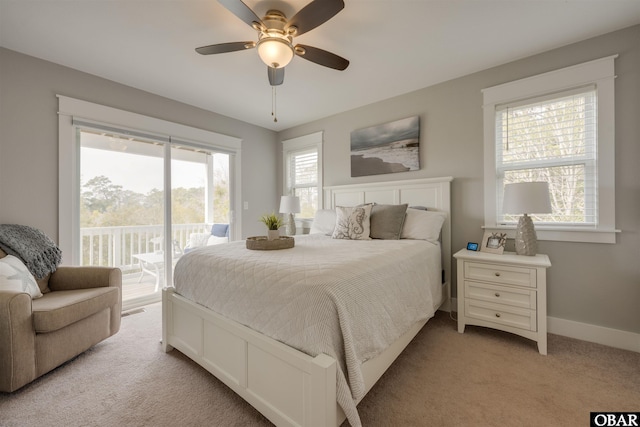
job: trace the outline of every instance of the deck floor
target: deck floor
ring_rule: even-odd
[[[133,273],[131,274],[123,274],[122,281],[122,298],[123,302],[143,297],[147,297],[154,294],[156,285],[156,279],[149,274],[145,274],[140,281],[140,273]],[[162,289],[163,284],[161,280],[160,285],[160,289],[158,292]]]

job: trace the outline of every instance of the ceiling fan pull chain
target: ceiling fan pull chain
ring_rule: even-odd
[[[276,97],[276,87],[274,86],[272,86],[272,113],[271,113],[274,118],[274,122],[277,122],[277,115],[276,108],[277,110]]]

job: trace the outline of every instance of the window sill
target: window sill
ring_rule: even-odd
[[[593,243],[616,244],[616,234],[621,232],[621,230],[611,229],[597,229],[561,228],[540,226],[535,228],[538,241],[557,241],[574,242]],[[484,231],[498,231],[507,233],[507,238],[515,239],[515,226],[483,226]]]

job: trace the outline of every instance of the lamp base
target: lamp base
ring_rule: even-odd
[[[515,247],[517,255],[534,256],[537,252],[537,237],[533,223],[530,217],[526,213],[519,219],[516,231],[515,242]]]
[[[293,213],[289,213],[289,218],[286,229],[287,235],[292,236],[296,234],[296,230],[295,221]]]

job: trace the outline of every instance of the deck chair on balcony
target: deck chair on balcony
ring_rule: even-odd
[[[202,233],[191,233],[187,244],[184,249],[184,253],[187,253],[199,247],[207,246],[225,243],[229,242],[229,224],[223,223],[216,223],[211,226],[210,232]]]

